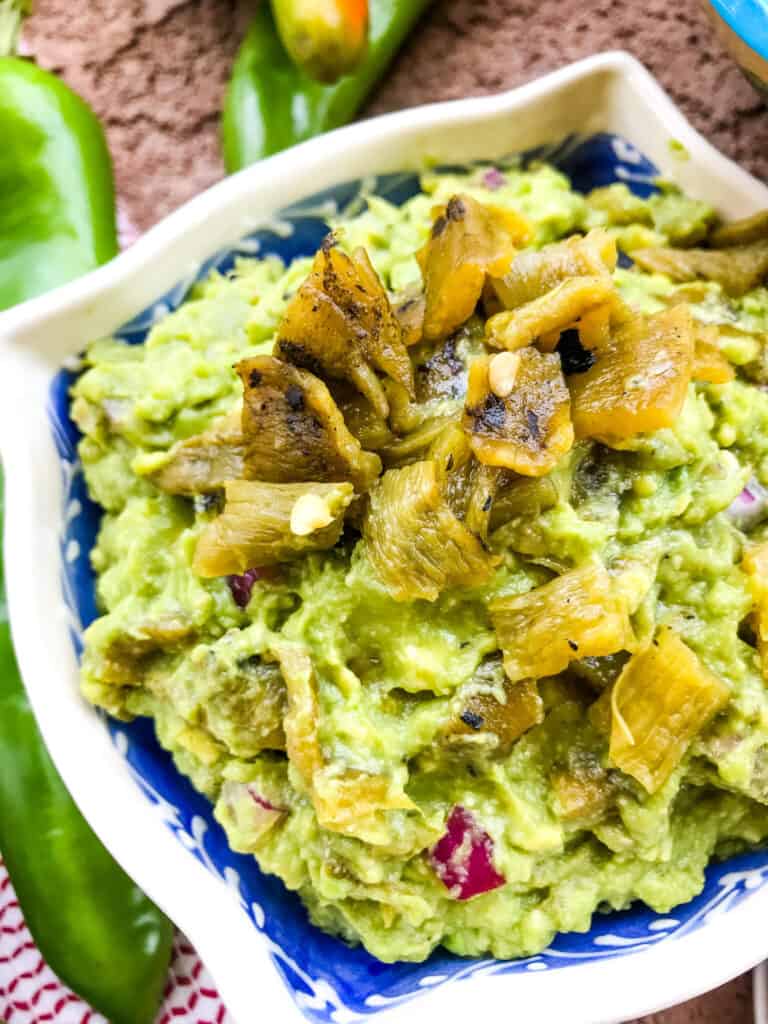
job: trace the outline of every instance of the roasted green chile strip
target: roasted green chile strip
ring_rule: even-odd
[[[331,85],[325,85],[313,80],[293,63],[281,43],[267,3],[261,4],[236,60],[226,100],[223,123],[224,156],[228,171],[233,172],[300,142],[347,123],[356,114],[428,4],[430,0],[371,0],[369,45],[365,56],[354,72]]]

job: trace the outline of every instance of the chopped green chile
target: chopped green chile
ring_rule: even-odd
[[[208,578],[242,573],[255,566],[270,565],[296,558],[312,550],[326,550],[334,546],[341,533],[345,510],[353,498],[354,490],[351,483],[275,483],[239,480],[230,482],[225,487],[226,502],[223,510],[203,531],[198,541],[193,562],[193,570],[197,575]],[[318,500],[325,511],[316,528],[309,530],[305,524],[300,533],[296,532],[297,503],[309,495]]]
[[[500,356],[486,356],[476,359],[471,365],[463,423],[475,456],[486,465],[504,468],[526,476],[542,476],[548,473],[573,446],[574,432],[570,414],[570,398],[558,355],[542,353],[531,347],[502,358],[514,359],[516,368],[510,390],[503,398],[493,391],[493,360]]]
[[[445,492],[448,503],[458,518],[463,519],[467,510],[471,486],[471,477],[473,459],[469,440],[459,424],[453,421],[445,425],[430,447],[429,456],[436,464]]]
[[[245,478],[275,483],[351,480],[360,491],[365,490],[381,471],[381,462],[377,455],[363,450],[359,441],[348,430],[341,412],[324,383],[309,372],[270,356],[257,356],[238,363],[237,370],[243,384],[244,401],[242,415]]]
[[[481,295],[480,305],[485,318],[489,317],[503,311],[504,307],[497,293],[491,278],[486,278]]]
[[[402,437],[395,437],[379,450],[385,465],[390,469],[423,459],[428,453],[433,444],[437,441],[445,429],[452,421],[447,417],[437,417],[426,421]]]
[[[613,297],[614,289],[611,277],[607,274],[571,278],[564,280],[550,291],[515,309],[501,312],[489,318],[486,324],[486,340],[491,347],[513,351],[528,346],[540,337],[564,330],[580,319],[588,312],[608,302]]]
[[[407,389],[411,394],[414,388],[412,364],[404,341],[403,329],[390,304],[388,296],[371,262],[366,250],[361,247],[353,252],[347,264],[342,258],[332,270],[333,258],[327,263],[323,281],[326,291],[350,318],[358,317],[363,330],[362,347],[366,359],[378,370]],[[343,255],[335,249],[335,257]]]
[[[577,823],[581,825],[595,823],[601,819],[612,806],[617,794],[617,782],[603,766],[593,751],[574,747],[568,753],[565,765],[555,769],[550,779],[555,798],[557,812],[565,821]]]
[[[581,680],[587,683],[590,688],[599,693],[603,691],[617,679],[630,656],[626,651],[597,657],[587,657],[571,662],[570,671]]]
[[[708,238],[709,245],[713,248],[728,248],[739,245],[746,245],[768,239],[768,210],[762,210],[754,215],[722,225],[713,231]]]
[[[214,493],[222,488],[227,481],[242,477],[244,470],[244,450],[240,413],[238,409],[234,413],[215,423],[209,430],[177,443],[170,450],[168,458],[161,467],[150,474],[151,481],[160,489],[167,493],[188,496]]]
[[[216,643],[207,644],[200,642],[198,649],[198,667],[206,682],[205,713],[199,718],[196,704],[189,717],[200,725],[212,742],[223,744],[239,758],[252,759],[263,751],[285,751],[285,737],[283,721],[286,710],[286,688],[278,666],[255,657],[232,662],[220,656]],[[142,684],[161,702],[169,701],[179,684],[180,658],[160,658],[146,662],[142,672]],[[243,724],[243,729],[233,725],[233,720]]]
[[[343,417],[347,428],[365,450],[377,452],[394,440],[395,436],[390,429],[386,419],[378,413],[367,399],[346,382],[332,380],[327,382],[329,390]]]
[[[556,483],[550,476],[529,477],[503,472],[499,478],[491,514],[490,529],[493,530],[516,518],[523,516],[533,519],[548,509],[558,504],[559,492]]]
[[[613,654],[633,645],[633,635],[625,601],[617,591],[608,573],[602,566],[590,564],[567,572],[526,593],[492,600],[489,605],[489,611],[504,658],[504,665],[508,676],[513,682],[526,678],[539,678],[559,674],[575,659]]]
[[[649,646],[631,657],[611,691],[610,763],[635,778],[650,793],[657,792],[680,762],[694,739],[714,716],[725,707],[730,698],[730,689],[703,665],[694,652],[670,628],[663,628]]]
[[[509,270],[503,277],[492,279],[492,284],[504,308],[512,310],[540,298],[565,281],[575,277],[607,275],[615,269],[617,260],[616,242],[603,229],[593,229],[585,237],[573,236],[563,241],[545,246],[540,250],[527,249],[515,257]]]
[[[301,645],[279,641],[272,646],[271,653],[279,665],[287,691],[287,712],[284,719],[287,756],[307,790],[311,790],[315,775],[324,765],[318,734],[318,711],[317,682],[312,661],[305,648]]]
[[[613,226],[620,226],[632,224],[650,225],[652,221],[651,212],[646,201],[633,193],[624,183],[614,183],[609,185],[596,188],[589,192],[586,198],[586,202],[591,209],[603,215],[608,225]]]
[[[744,553],[741,567],[747,578],[754,605],[750,618],[755,635],[756,646],[761,663],[763,678],[768,681],[768,540],[763,542],[749,545]]]
[[[480,585],[489,579],[494,567],[494,561],[481,542],[456,516],[448,504],[437,464],[431,459],[387,471],[371,491],[369,512],[365,520],[364,534],[369,558],[382,581],[395,600],[404,601],[419,599],[434,601],[447,587]]]
[[[426,305],[425,297],[421,288],[412,288],[405,294],[397,296],[394,301],[393,312],[400,325],[404,344],[409,348],[417,344],[423,339],[424,320]]]
[[[544,708],[535,681],[528,679],[514,683],[506,680],[501,680],[502,700],[498,699],[495,692],[480,690],[466,697],[455,719],[451,722],[446,738],[452,746],[471,749],[471,743],[488,738],[493,742],[493,752],[501,755],[508,753],[514,743],[526,732],[544,720]]]
[[[453,512],[471,531],[485,542],[489,531],[491,512],[500,474],[498,468],[485,466],[473,457],[470,442],[464,430],[455,421],[446,423],[431,446],[429,454],[436,464],[443,481],[444,493]]]
[[[701,279],[718,283],[729,296],[738,297],[760,285],[768,274],[768,237],[746,244],[734,244],[723,250],[658,248],[634,249],[631,257],[641,268],[650,272],[667,275],[674,282],[685,282]]]
[[[388,848],[395,855],[404,855],[413,851],[410,843],[394,836],[389,812],[418,811],[416,806],[395,781],[384,775],[370,773],[354,769],[347,769],[339,773],[334,766],[328,766],[315,774],[312,799],[320,826],[333,832],[337,832],[370,844],[375,847]]]
[[[459,415],[466,392],[469,366],[472,359],[485,351],[483,340],[483,325],[479,318],[473,316],[465,325],[447,339],[436,343],[424,342],[411,349],[415,370],[415,392],[412,396],[402,386],[391,381],[383,382],[390,407],[389,424],[397,435],[407,435],[416,430],[427,421]]]
[[[392,310],[387,294],[373,268],[365,250],[359,248],[351,257],[338,248],[330,235],[317,253],[310,273],[291,300],[278,328],[274,355],[312,372],[350,381],[384,419],[390,410],[376,369],[402,385],[408,393],[413,394],[413,371],[400,324]]]
[[[187,617],[170,614],[166,617],[152,622],[143,623],[129,632],[116,633],[98,652],[88,651],[83,655],[96,685],[111,687],[132,687],[147,675],[158,655],[193,638],[195,631]],[[107,709],[116,717],[120,717],[117,709],[111,706]]]
[[[320,827],[373,844],[384,846],[391,842],[387,812],[416,810],[415,805],[395,782],[387,777],[349,769],[339,772],[325,761],[320,743],[318,722],[319,718],[318,688],[314,667],[307,651],[300,645],[280,641],[273,646],[272,653],[279,663],[288,693],[288,711],[285,717],[286,746],[288,755],[312,801]]]
[[[485,542],[490,531],[491,517],[496,493],[501,472],[498,468],[485,465],[473,459],[470,465],[468,499],[464,516],[464,521],[468,529],[477,535]]]
[[[437,345],[421,345],[412,352],[416,361],[415,388],[416,402],[427,403],[432,401],[459,400],[465,396],[468,368],[472,357],[484,350],[482,322],[473,317],[458,331]]]
[[[721,351],[719,345],[719,331],[717,325],[705,325],[697,324],[695,330],[695,349],[692,376],[695,381],[702,381],[715,384],[723,384],[735,379],[735,372],[734,368]]]
[[[384,385],[384,390],[387,398],[389,409],[387,421],[395,437],[401,437],[415,431],[426,421],[432,418],[428,405],[424,402],[420,403],[403,387],[395,382],[387,381]]]
[[[510,211],[486,206],[466,194],[453,196],[433,224],[429,240],[418,256],[424,280],[425,304],[423,336],[430,341],[448,336],[470,318],[478,303],[487,275],[499,276],[507,269],[518,247],[529,239],[531,229],[522,218]]]
[[[571,413],[577,438],[594,437],[609,445],[612,439],[621,439],[671,426],[682,408],[693,371],[695,344],[692,318],[687,306],[681,304],[648,317],[638,314],[613,332],[608,343],[597,352],[594,365],[585,372],[571,375],[568,380],[571,397]]]
[[[613,684],[609,684],[589,707],[588,714],[588,718],[595,731],[604,737],[609,738],[611,729],[611,707],[613,692]]]

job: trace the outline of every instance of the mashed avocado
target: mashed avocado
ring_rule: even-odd
[[[89,492],[106,511],[93,557],[102,616],[88,628],[81,675],[84,696],[120,719],[149,715],[178,766],[212,802],[231,843],[299,893],[315,923],[385,960],[422,960],[439,944],[460,955],[524,956],[544,949],[558,931],[587,930],[594,912],[641,900],[661,913],[699,893],[708,860],[763,841],[768,834],[768,700],[761,662],[761,515],[751,507],[768,483],[768,392],[763,388],[768,292],[759,286],[733,296],[719,283],[681,283],[664,274],[617,268],[611,280],[630,312],[664,317],[680,296],[721,361],[699,381],[689,371],[669,426],[638,430],[636,410],[617,412],[633,384],[628,376],[609,411],[622,436],[587,426],[603,420],[574,382],[592,372],[590,348],[558,334],[505,364],[508,387],[550,388],[549,434],[535,452],[524,448],[545,429],[539,413],[527,413],[528,440],[493,447],[517,467],[496,472],[477,446],[471,495],[487,485],[488,497],[455,513],[442,499],[434,472],[457,472],[443,429],[475,430],[483,417],[461,421],[470,363],[470,389],[489,387],[482,322],[493,314],[508,341],[521,322],[483,293],[482,315],[410,349],[410,368],[373,353],[374,373],[352,368],[368,389],[365,422],[349,383],[324,374],[333,402],[313,383],[313,421],[318,431],[341,409],[352,437],[345,449],[350,478],[370,485],[371,501],[335,487],[333,507],[312,492],[276,542],[270,532],[259,549],[285,556],[216,576],[201,560],[199,544],[235,505],[264,484],[265,473],[248,475],[258,437],[240,438],[241,405],[258,417],[264,406],[249,405],[290,305],[313,267],[312,260],[242,259],[231,274],[206,279],[136,347],[109,338],[91,344],[71,401]],[[528,224],[527,253],[590,229],[628,253],[702,244],[715,221],[711,209],[670,189],[643,201],[619,184],[582,196],[551,166],[524,169],[424,175],[421,193],[398,208],[372,195],[363,212],[336,224],[344,253],[363,247],[395,305],[413,302],[425,272],[415,254],[451,230],[456,195],[491,206],[509,234]],[[307,379],[294,372],[282,393],[295,416],[306,413]],[[465,559],[438,571],[425,524]],[[515,408],[489,392],[483,416],[511,424]],[[642,349],[628,327],[613,331],[630,355]],[[359,445],[382,458],[387,473],[373,484],[380,463],[361,460]],[[560,366],[566,367],[577,434],[575,441]],[[187,484],[168,484],[182,451]],[[424,329],[449,315],[435,299]],[[670,391],[661,367],[658,408]],[[273,475],[269,485],[311,488]],[[418,382],[431,373],[437,383],[427,395]],[[415,400],[402,399],[415,372]],[[227,477],[244,478],[235,496]],[[250,365],[248,380],[232,367]]]

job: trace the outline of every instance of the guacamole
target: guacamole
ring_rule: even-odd
[[[715,211],[668,186],[646,200],[615,184],[583,196],[550,165],[424,174],[421,192],[398,208],[373,194],[353,216],[341,216],[315,259],[240,259],[231,274],[211,274],[137,346],[110,337],[89,344],[71,403],[90,495],[105,511],[93,558],[101,615],[86,632],[81,685],[87,699],[122,720],[148,715],[179,768],[211,801],[232,845],[300,894],[314,923],[386,961],[425,959],[438,944],[460,955],[514,958],[542,951],[559,931],[586,931],[595,912],[641,901],[663,914],[700,892],[707,861],[761,843],[768,835],[768,525],[763,525],[768,468],[766,241],[760,224],[718,238]]]

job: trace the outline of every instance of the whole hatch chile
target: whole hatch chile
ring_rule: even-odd
[[[471,812],[458,804],[453,808],[446,823],[446,832],[430,852],[430,860],[438,876],[454,898],[464,900],[489,892],[505,884],[506,879],[496,869],[493,862],[493,841]]]
[[[171,951],[173,927],[115,862],[90,829],[59,776],[44,745],[18,673],[5,611],[2,563],[0,555],[0,781],[0,848],[29,928],[43,956],[60,979],[115,1024],[153,1024],[163,992]],[[0,522],[2,518],[2,480],[0,476]]]
[[[90,108],[60,80],[28,60],[0,54],[0,283],[0,310],[9,307],[71,280],[112,258],[117,252],[113,179],[110,160],[101,126]],[[10,10],[0,1],[0,24]],[[14,36],[6,30],[2,36],[9,41]]]
[[[0,848],[28,926],[44,958],[61,980],[115,1024],[152,1024],[166,983],[174,928],[118,866],[87,825],[60,778],[45,748],[16,666],[5,609],[2,556],[0,552]],[[101,126],[87,105],[52,75],[0,49],[0,309],[7,308],[95,268],[117,253],[112,170]],[[14,42],[24,3],[0,0],[0,45],[9,51]],[[2,519],[2,478],[0,474],[0,526]]]
[[[368,0],[271,0],[278,30],[285,48],[295,63],[312,78],[328,84],[336,82],[340,77],[353,71],[364,55],[367,43],[368,23]]]
[[[345,124],[353,118],[398,51],[404,40],[429,4],[430,0],[371,0],[369,40],[365,55],[353,72],[330,85],[324,85],[312,79],[293,62],[281,42],[268,4],[262,3],[237,56],[226,99],[222,127],[224,155],[227,170],[231,173],[300,142]]]

